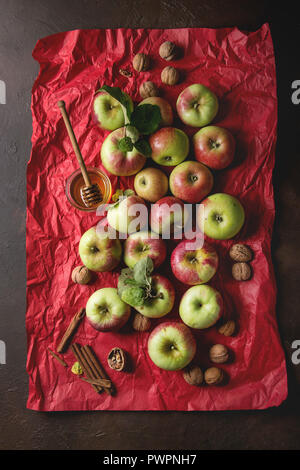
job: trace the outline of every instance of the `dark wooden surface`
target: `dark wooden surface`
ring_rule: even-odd
[[[1,207],[0,244],[1,261],[0,266],[1,309],[0,320],[0,339],[5,341],[7,346],[7,365],[0,365],[0,449],[267,449],[296,449],[300,447],[299,416],[300,366],[291,364],[292,342],[300,337],[300,256],[298,247],[300,242],[299,127],[300,108],[291,104],[291,82],[300,78],[298,44],[300,31],[295,12],[287,16],[289,2],[285,2],[284,9],[276,11],[266,1],[176,0],[111,1],[85,0],[0,0],[0,80],[5,80],[7,87],[7,105],[0,105],[0,193]],[[132,27],[219,27],[236,25],[243,29],[255,29],[267,20],[271,21],[277,61],[279,105],[279,136],[274,182],[277,207],[277,214],[273,244],[273,255],[278,285],[278,319],[282,339],[286,354],[289,374],[289,397],[281,407],[260,412],[195,412],[191,413],[171,412],[106,412],[38,413],[26,410],[27,388],[27,377],[25,369],[26,347],[25,316],[25,246],[26,166],[30,153],[31,123],[30,102],[31,88],[38,72],[38,64],[33,61],[31,53],[37,39],[57,32],[79,28]],[[295,26],[290,25],[294,18]]]

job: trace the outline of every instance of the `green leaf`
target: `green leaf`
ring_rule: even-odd
[[[134,148],[135,146],[136,150],[146,157],[149,158],[151,157],[152,151],[151,147],[148,141],[144,140],[145,139],[141,139],[135,143],[134,144]]]
[[[118,145],[119,149],[123,152],[131,152],[133,149],[133,145],[132,141],[130,137],[124,137],[119,141]]]
[[[111,87],[107,85],[103,85],[98,91],[105,91],[118,101],[119,101],[122,106],[124,114],[125,120],[125,124],[129,123],[131,116],[132,111],[131,110],[131,104],[130,99],[120,88],[116,87]]]
[[[127,288],[123,290],[121,297],[122,300],[133,307],[137,307],[143,305],[145,298],[145,292],[143,288],[139,287],[127,287]]]
[[[129,268],[125,268],[123,269],[122,269],[118,279],[118,284],[117,288],[118,290],[118,294],[121,298],[122,295],[122,292],[128,287],[127,285],[127,281],[129,280],[133,280],[133,271]]]
[[[153,262],[151,258],[148,256],[144,258],[143,258],[136,263],[133,269],[133,274],[134,280],[140,284],[142,286],[147,286],[151,285],[151,276],[150,276],[154,268]]]
[[[134,195],[135,195],[135,191],[131,189],[126,189],[124,192],[124,196],[128,197]]]
[[[148,104],[137,106],[131,115],[130,122],[133,126],[137,128],[140,133],[144,135],[149,135],[157,130],[161,121],[161,114],[159,106]]]

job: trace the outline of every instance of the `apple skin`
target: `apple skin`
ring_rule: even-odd
[[[85,266],[92,271],[99,272],[111,271],[118,265],[121,259],[122,251],[121,242],[117,239],[110,239],[108,235],[99,233],[97,233],[96,227],[92,227],[83,234],[79,243],[79,254],[82,261]]]
[[[159,234],[166,233],[170,226],[170,234],[176,233],[176,226],[182,226],[185,219],[184,212],[184,203],[180,199],[170,196],[166,196],[158,201],[151,207],[150,220],[151,229],[155,232]],[[174,212],[170,212],[170,208],[174,207]]]
[[[143,208],[143,216],[141,219],[141,223],[140,230],[146,225],[148,218],[148,210],[146,205],[143,199],[136,195],[131,195],[122,200],[118,203],[109,208],[107,214],[107,220],[109,225],[114,229],[119,232],[124,233],[129,233],[130,224],[136,217],[136,215],[130,215],[130,210],[134,210],[132,206],[138,205],[142,206],[141,211]],[[136,232],[135,228],[134,232]]]
[[[151,298],[147,300],[145,304],[139,307],[135,307],[136,310],[143,315],[150,318],[159,318],[164,316],[168,314],[172,309],[174,305],[175,297],[175,292],[173,286],[170,281],[166,278],[158,274],[152,276],[152,282],[153,290],[158,297],[159,298]]]
[[[206,284],[192,286],[186,291],[181,300],[179,307],[179,314],[183,322],[188,326],[195,329],[205,329],[211,327],[218,321],[222,314],[223,306],[223,300],[221,295],[217,290]]]
[[[245,220],[245,213],[242,205],[236,198],[228,194],[222,193],[218,193],[211,195],[202,201],[204,208],[203,216],[205,220],[201,222],[201,216],[199,211],[199,227],[204,223],[204,231],[205,235],[213,239],[222,240],[233,238],[241,229]]]
[[[154,168],[149,167],[142,170],[135,176],[134,185],[135,192],[141,197],[146,200],[150,202],[155,202],[162,198],[168,191],[168,177],[160,169]]]
[[[138,105],[138,106],[146,104],[156,105],[160,108],[161,116],[162,119],[160,123],[160,127],[169,126],[171,126],[173,122],[173,111],[171,105],[164,99],[160,97],[149,97],[145,99]]]
[[[163,127],[150,136],[149,141],[152,151],[151,157],[157,164],[167,166],[175,166],[185,160],[189,152],[189,140],[186,134],[182,130],[172,127]]]
[[[86,308],[86,316],[89,322],[96,330],[105,332],[108,331],[114,331],[119,329],[128,321],[131,311],[130,306],[123,302],[119,296],[116,288],[103,288],[94,292],[87,301]]]
[[[148,255],[152,259],[155,268],[159,267],[164,261],[166,257],[166,246],[163,240],[159,238],[150,232],[146,231],[140,231],[142,232],[137,232],[130,235],[125,242],[124,247],[124,261],[127,266],[132,269],[137,262]]]
[[[213,176],[209,169],[206,166],[199,162],[193,161],[185,161],[173,169],[169,178],[170,190],[175,197],[179,198],[188,203],[198,203],[209,194],[212,189],[214,181]]]
[[[158,325],[151,333],[148,340],[148,354],[155,365],[164,370],[179,370],[184,368],[191,362],[195,355],[196,351],[196,342],[190,330],[183,323],[175,322],[165,322]]]
[[[233,161],[235,150],[235,140],[232,134],[227,129],[216,126],[208,126],[199,130],[193,137],[194,152],[196,160],[215,170],[220,170],[229,166]]]
[[[214,276],[218,267],[218,256],[214,248],[207,243],[204,243],[203,247],[192,250],[188,248],[192,241],[190,240],[182,240],[173,251],[171,257],[171,266],[174,276],[180,281],[188,285],[196,285],[206,283]]]
[[[94,118],[97,122],[100,128],[107,130],[112,131],[124,126],[125,123],[124,114],[120,103],[106,92],[100,90],[95,96],[93,102],[93,108]],[[125,93],[130,101],[131,112],[134,107],[131,98]]]
[[[142,169],[146,162],[146,157],[140,153],[135,148],[130,152],[122,152],[118,146],[119,142],[125,135],[125,127],[117,129],[109,134],[104,141],[101,148],[101,157],[102,163],[106,170],[112,174],[118,176],[130,176],[136,174]]]
[[[207,87],[201,84],[192,84],[181,92],[177,100],[176,106],[178,115],[184,123],[193,127],[202,127],[208,125],[215,117],[218,111],[219,106],[218,103],[218,99],[214,93]]]

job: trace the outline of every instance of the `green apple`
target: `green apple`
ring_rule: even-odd
[[[121,200],[108,209],[107,215],[107,219],[108,223],[112,228],[121,233],[133,233],[143,228],[147,224],[148,218],[148,212],[147,207],[143,199],[135,195],[131,195]]]
[[[89,322],[96,330],[103,331],[110,331],[117,330],[125,324],[129,318],[131,310],[130,306],[121,300],[119,296],[116,288],[102,288],[93,293],[88,300],[86,307],[86,316]]]
[[[172,127],[163,127],[150,136],[149,141],[152,151],[151,157],[157,164],[167,166],[173,166],[177,165],[187,158],[189,151],[189,140],[186,134],[182,130]]]
[[[185,324],[192,328],[199,329],[205,329],[214,325],[218,320],[222,314],[223,302],[221,295],[217,290],[208,285],[203,284],[201,285],[197,285],[190,288],[186,291],[181,300],[179,308],[179,315]]]
[[[218,111],[218,100],[215,94],[207,87],[201,84],[193,84],[182,91],[178,97],[176,105],[178,114],[180,118],[184,123],[193,127],[202,127],[208,125],[215,117]]]
[[[191,332],[184,324],[177,322],[166,322],[158,325],[152,332],[148,341],[148,354],[156,366],[166,370],[179,370],[187,366],[191,362],[195,355],[196,351],[196,342]]]
[[[95,96],[93,101],[93,105],[94,117],[98,124],[102,129],[113,131],[125,125],[125,121],[124,114],[120,102],[104,91],[99,91]],[[131,108],[131,111],[133,111],[133,103],[130,97],[125,93],[129,100]]]
[[[241,229],[245,220],[245,215],[243,207],[239,201],[234,197],[228,194],[222,193],[217,193],[208,197],[200,203],[204,206],[204,210],[202,213],[199,206],[198,221],[201,230],[203,227],[205,235],[211,238],[221,240],[233,238]]]
[[[168,314],[172,309],[174,304],[175,296],[175,292],[173,287],[170,281],[166,278],[162,276],[157,274],[152,277],[152,292],[153,298],[147,299],[143,305],[139,307],[134,307],[137,311],[147,317],[152,318],[159,318],[164,316]]]
[[[84,265],[89,269],[93,271],[100,272],[111,271],[118,265],[121,259],[122,251],[121,244],[118,239],[110,239],[108,235],[97,230],[96,227],[92,227],[82,235],[79,245],[79,255]]]

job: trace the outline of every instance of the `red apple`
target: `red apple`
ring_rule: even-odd
[[[213,176],[209,169],[204,165],[195,161],[187,161],[180,164],[174,168],[170,176],[169,182],[171,191],[174,196],[181,199],[186,202],[191,203],[198,203],[209,194],[213,186]]]
[[[149,97],[145,99],[138,105],[150,104],[153,105],[157,105],[160,109],[161,114],[161,118],[160,127],[167,126],[171,126],[173,122],[173,113],[171,105],[164,99],[160,97]]]
[[[179,243],[172,253],[171,258],[171,268],[176,278],[185,284],[192,285],[202,284],[208,282],[214,275],[218,266],[218,256],[213,247],[206,243],[202,246],[192,249],[188,247],[196,240],[184,240]]]
[[[230,165],[233,160],[235,151],[235,140],[231,133],[224,128],[213,126],[208,126],[201,129],[194,135],[193,140],[195,156],[195,159],[213,169],[219,170],[225,168]]]
[[[158,235],[146,231],[142,231],[131,234],[127,239],[124,246],[124,260],[126,264],[129,268],[133,268],[136,263],[141,259],[148,256],[152,259],[155,268],[161,265],[164,261],[166,257],[166,247],[164,241],[158,237]]]
[[[150,221],[151,229],[155,232],[161,234],[171,234],[176,233],[176,230],[180,229],[183,225],[185,218],[184,206],[183,202],[179,199],[171,196],[168,196],[161,199],[154,204],[151,208]]]

